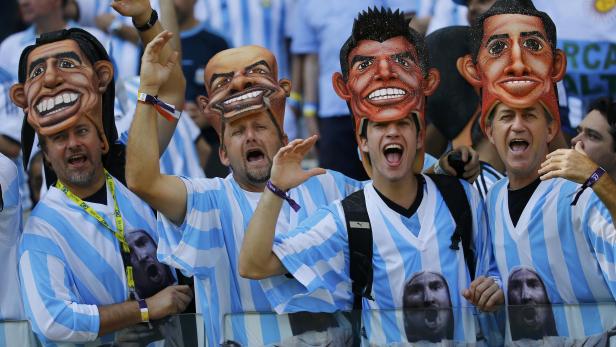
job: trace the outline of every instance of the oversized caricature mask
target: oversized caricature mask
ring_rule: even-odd
[[[432,94],[438,85],[439,81],[438,71],[434,69],[427,70],[423,40],[419,34],[409,27],[409,23],[400,12],[382,8],[378,10],[377,8],[362,12],[354,22],[352,33],[341,49],[340,56],[342,72],[333,74],[333,85],[338,95],[347,102],[353,116],[355,125],[356,139],[359,145],[361,135],[367,121],[382,122],[397,120],[414,115],[418,119],[420,126],[417,133],[425,131],[424,120],[425,96]],[[413,168],[415,172],[420,172],[423,165],[423,150],[417,152]],[[366,153],[362,153],[362,162],[366,171],[370,176],[372,169]]]
[[[285,79],[277,81],[278,71],[276,59],[270,51],[262,47],[256,46],[246,46],[224,50],[217,54],[208,62],[204,74],[205,86],[209,97],[199,96],[198,101],[203,112],[222,140],[225,124],[239,118],[268,112],[270,116],[283,135],[283,129],[285,102],[291,88],[291,82]]]
[[[564,53],[556,48],[556,29],[548,15],[537,10],[530,0],[499,0],[484,14],[478,18],[472,29],[473,56],[467,55],[458,60],[458,69],[468,82],[482,91],[482,99],[481,128],[485,131],[487,119],[497,104],[501,102],[512,108],[524,109],[540,103],[557,123],[560,129],[560,121],[555,84],[563,78],[566,68],[566,59]]]
[[[65,30],[43,34],[34,45],[29,46],[22,52],[19,67],[19,82],[11,88],[11,98],[15,104],[22,108],[27,116],[22,133],[22,143],[31,146],[32,139],[24,138],[24,134],[34,135],[28,132],[33,130],[40,135],[47,136],[52,135],[71,127],[83,116],[88,117],[93,122],[104,145],[103,153],[109,152],[110,142],[116,141],[117,133],[114,123],[113,110],[114,89],[113,84],[113,67],[103,46],[90,34],[83,30],[74,28]]]

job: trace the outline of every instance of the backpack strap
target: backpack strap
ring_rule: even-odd
[[[373,274],[372,263],[372,231],[365,201],[365,195],[363,189],[353,193],[345,198],[341,202],[345,216],[348,235],[348,239],[350,263],[350,276],[352,283],[352,289],[354,296],[354,301],[353,308],[356,310],[362,310],[362,297],[374,300],[370,295],[372,287]]]
[[[475,276],[475,256],[471,246],[473,232],[472,223],[472,218],[469,201],[463,186],[459,179],[453,176],[434,174],[427,174],[432,179],[439,190],[456,224],[456,228],[451,238],[451,243],[450,248],[453,250],[459,250],[459,244],[461,240],[465,259],[471,279],[471,282]]]
[[[363,297],[373,300],[370,294],[371,293],[373,277],[372,256],[372,231],[365,201],[365,195],[362,189],[344,198],[341,202],[345,216],[348,238],[350,265],[350,278],[352,283],[353,301],[353,310],[349,315],[349,320],[352,327],[353,337],[352,346],[357,347],[361,346],[361,341],[364,334],[361,323],[362,301]]]

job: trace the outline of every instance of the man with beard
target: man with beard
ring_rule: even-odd
[[[57,179],[32,213],[25,228],[19,247],[19,267],[25,310],[34,331],[44,345],[53,345],[57,342],[85,343],[100,337],[104,343],[114,338],[112,332],[151,320],[155,320],[183,311],[192,296],[188,286],[169,286],[148,297],[136,297],[136,280],[130,260],[131,251],[126,239],[126,230],[146,230],[154,239],[155,219],[150,208],[122,185],[121,178],[113,177],[106,167],[121,168],[119,145],[114,143],[117,138],[113,115],[113,68],[105,49],[92,35],[80,29],[70,29],[42,35],[36,44],[25,49],[20,59],[19,83],[11,87],[11,98],[27,115],[24,129],[36,130],[45,160],[49,163]],[[147,73],[179,76],[180,88],[177,80],[161,89],[161,98],[180,101],[183,95],[180,69],[175,70],[166,63],[178,58],[167,49],[160,62],[151,58],[151,51],[163,45],[171,36],[164,32],[148,2],[139,0],[115,3],[120,12],[130,16],[141,31],[144,42],[155,41],[146,50],[141,70]]]
[[[508,291],[507,291],[509,319],[512,341],[523,339],[541,339],[545,336],[554,336],[558,335],[556,329],[554,317],[545,286],[543,282],[536,272],[529,268],[521,267],[512,271],[508,280]]]
[[[225,342],[225,336],[242,345],[254,344],[265,345],[279,342],[290,337],[289,331],[279,329],[278,321],[265,318],[256,322],[257,326],[249,326],[242,316],[232,315],[223,332],[223,322],[227,314],[250,312],[270,312],[274,309],[264,295],[273,287],[297,288],[296,281],[281,275],[264,284],[240,277],[237,269],[239,252],[245,228],[269,178],[273,155],[288,141],[283,129],[285,98],[289,95],[291,84],[287,79],[278,80],[278,69],[275,57],[269,50],[255,45],[221,51],[209,61],[204,72],[205,86],[208,97],[198,96],[200,107],[219,134],[221,146],[219,152],[221,162],[232,169],[232,174],[224,178],[201,179],[162,175],[158,162],[158,147],[155,139],[156,129],[154,109],[148,105],[139,104],[131,128],[128,147],[127,182],[129,187],[159,212],[159,241],[158,256],[164,262],[182,270],[186,274],[195,276],[196,294],[200,299],[208,344],[214,346]],[[301,204],[302,208],[296,211],[287,206],[277,223],[280,230],[289,230],[319,207],[359,189],[362,184],[335,172],[330,172],[288,192],[289,197]],[[298,335],[304,330],[325,331],[337,325],[329,316],[311,315],[298,324],[291,324],[291,335]],[[155,96],[164,81],[145,85],[142,74],[140,92]],[[315,298],[305,297],[306,302],[313,302]]]
[[[403,305],[404,311],[404,323],[406,335],[409,342],[427,341],[432,342],[439,342],[443,340],[451,340],[453,337],[454,321],[449,289],[447,282],[443,276],[434,272],[424,271],[416,274],[408,281],[404,289]]]
[[[159,291],[168,286],[173,284],[175,280],[169,268],[159,262],[156,256],[157,245],[151,235],[144,230],[135,230],[130,232],[126,236],[126,241],[130,249],[130,262],[133,268],[133,274],[135,281],[135,286],[136,292],[139,298],[146,298],[154,295]]]
[[[604,171],[587,158],[574,168],[566,157],[572,150],[558,150],[548,155],[550,142],[559,134],[560,120],[554,84],[563,78],[566,65],[564,53],[556,48],[556,29],[548,15],[537,10],[530,1],[523,0],[511,1],[499,0],[475,22],[473,49],[470,54],[457,61],[460,71],[468,82],[482,89],[482,104],[481,125],[505,165],[508,177],[497,182],[490,191],[486,202],[493,248],[499,271],[503,277],[509,277],[512,269],[521,266],[532,267],[544,282],[548,296],[553,304],[574,304],[613,301],[616,297],[616,279],[614,275],[615,229],[613,220],[616,213],[616,184]],[[614,312],[593,307],[576,307],[568,315],[575,322],[583,322],[585,334],[594,334],[609,328],[606,324]],[[572,336],[565,316],[555,322],[558,332],[564,336]]]
[[[463,306],[466,301],[462,294],[482,309],[493,309],[504,300],[498,283],[491,276],[498,277],[485,254],[492,254],[487,245],[483,205],[477,192],[466,182],[461,183],[471,208],[470,248],[476,253],[477,271],[468,268],[463,251],[450,248],[455,227],[450,212],[433,180],[419,173],[423,163],[424,117],[425,96],[433,94],[439,82],[438,70],[427,68],[423,40],[399,11],[370,9],[359,14],[351,35],[340,51],[342,74],[336,73],[333,77],[334,87],[339,95],[348,102],[355,118],[356,133],[365,169],[374,180],[364,188],[365,204],[372,230],[372,289],[362,297],[363,323],[370,343],[383,344],[406,342],[406,333],[399,330],[395,315],[391,310],[402,308],[405,285],[415,272],[428,271],[441,273],[452,289],[450,298],[452,306]],[[325,311],[351,310],[354,302],[349,269],[349,242],[347,222],[339,200],[320,209],[290,232],[274,234],[275,222],[282,206],[283,192],[322,172],[322,168],[303,171],[300,164],[303,157],[317,139],[313,137],[305,140],[297,140],[282,148],[275,157],[269,185],[276,188],[264,192],[247,230],[240,257],[240,272],[243,276],[258,279],[290,272],[302,285],[293,292],[280,288],[265,293],[279,314],[288,309],[305,309]],[[469,311],[455,317],[454,339],[471,341],[475,339],[474,320]],[[303,307],[290,307],[285,303],[307,293],[319,295],[320,300]],[[470,278],[475,271],[479,277],[471,284]]]

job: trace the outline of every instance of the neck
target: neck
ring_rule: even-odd
[[[195,27],[199,24],[199,22],[192,14],[179,24],[179,29],[181,32],[189,30]]]
[[[517,190],[523,188],[527,186],[537,179],[539,176],[538,172],[535,170],[533,174],[525,175],[517,175],[508,173],[509,185],[509,189],[513,190]]]
[[[37,19],[35,23],[36,34],[39,35],[43,33],[65,29],[68,23],[62,18],[62,12],[53,12],[48,15],[41,18]]]
[[[409,177],[396,181],[383,180],[375,178],[373,181],[373,185],[377,190],[391,201],[404,208],[410,208],[416,197],[417,193],[417,178],[413,173]]]
[[[234,178],[237,183],[243,190],[251,192],[257,192],[262,193],[264,190],[266,186],[266,182],[262,183],[256,183],[238,180],[236,176],[234,174]]]
[[[101,167],[101,170],[98,170],[93,178],[91,183],[86,185],[77,185],[62,181],[63,184],[75,195],[81,199],[88,197],[92,195],[98,191],[106,182],[104,172]]]

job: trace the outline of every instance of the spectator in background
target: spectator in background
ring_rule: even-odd
[[[19,15],[18,0],[8,0],[0,2],[0,22],[2,25],[0,28],[0,42],[4,40],[8,36],[18,31],[24,30],[26,26],[23,22],[21,16]]]
[[[559,101],[568,111],[568,117],[563,117],[563,129],[571,136],[575,135],[575,130],[582,120],[592,101],[600,97],[607,97],[616,98],[616,35],[616,6],[613,1],[599,1],[577,0],[567,1],[566,6],[561,3],[549,0],[534,0],[535,5],[540,9],[548,13],[555,23],[558,33],[557,47],[563,50],[568,60],[566,75],[563,80],[563,84],[559,91]]]
[[[601,98],[592,102],[585,117],[577,128],[578,134],[572,140],[572,147],[580,147],[588,156],[592,161],[604,168],[611,177],[616,178],[616,103],[613,99],[607,98]]]
[[[210,30],[205,22],[199,22],[195,17],[195,5],[198,0],[174,0],[179,27],[182,47],[182,67],[187,83],[185,110],[200,129],[200,136],[196,141],[202,167],[207,177],[225,177],[230,172],[221,162],[218,154],[220,145],[217,133],[207,122],[203,122],[204,118],[197,106],[196,101],[198,95],[206,95],[206,90],[204,86],[204,71],[206,65],[213,55],[230,47],[225,39]],[[186,177],[198,177],[193,174]]]

